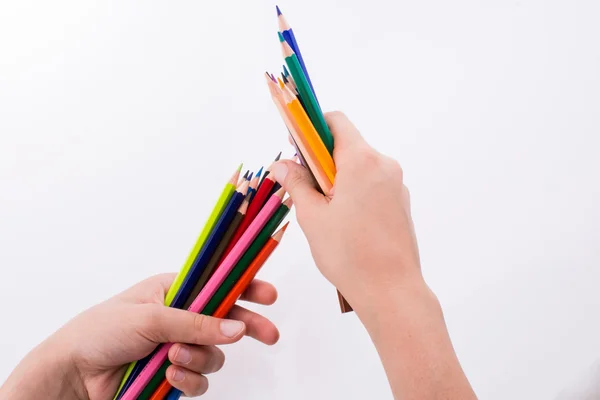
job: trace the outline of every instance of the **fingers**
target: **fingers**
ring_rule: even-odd
[[[335,147],[336,152],[342,151],[348,148],[365,142],[357,128],[353,124],[342,112],[337,111],[333,112],[325,113],[325,119],[334,139]]]
[[[171,308],[156,304],[147,304],[139,306],[140,312],[136,312],[134,318],[142,319],[137,323],[138,332],[150,340],[156,343],[175,342],[202,345],[229,344],[237,341],[243,337],[246,328],[244,323],[236,320],[223,320],[178,309]]]
[[[274,345],[279,339],[279,332],[276,326],[268,319],[256,313],[242,307],[236,305],[231,310],[228,316],[230,318],[244,322],[246,327],[246,335],[247,335],[267,345]]]
[[[221,350],[214,346],[195,346],[180,344],[176,344],[171,347],[168,355],[171,362],[175,365],[179,366],[196,373],[203,374],[208,374],[216,372],[223,367],[225,360],[224,354]]]
[[[276,288],[270,283],[255,279],[248,286],[244,292],[239,299],[263,305],[270,305],[274,304],[277,299],[278,294]]]
[[[314,208],[327,203],[325,197],[316,190],[310,173],[303,167],[293,162],[283,160],[274,164],[272,170],[272,174],[279,184],[281,184],[289,194],[298,209],[306,209]]]
[[[202,375],[174,365],[168,367],[166,373],[166,377],[170,384],[184,393],[188,397],[202,396],[208,389],[209,384],[207,378]]]

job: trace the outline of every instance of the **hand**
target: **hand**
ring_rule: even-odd
[[[295,202],[298,221],[308,240],[315,262],[325,277],[337,287],[359,314],[364,300],[384,292],[395,291],[406,285],[423,284],[418,251],[410,210],[409,192],[403,182],[402,169],[397,162],[377,152],[365,142],[358,131],[342,113],[328,113],[325,117],[335,139],[334,158],[337,170],[333,192],[329,198],[317,192],[307,170],[290,161],[281,161],[273,167],[273,175],[286,189]]]
[[[296,206],[297,219],[308,240],[316,264],[325,277],[336,286],[348,301],[366,327],[379,353],[396,399],[475,399],[474,394],[459,364],[448,334],[439,303],[422,278],[418,248],[411,217],[409,192],[403,183],[403,173],[398,163],[376,151],[366,143],[351,122],[342,113],[331,113],[325,116],[335,140],[334,159],[337,171],[332,192],[327,198],[316,190],[307,170],[290,161],[282,161],[274,165],[272,172],[277,181],[288,191]]]
[[[208,381],[204,375],[218,371],[224,365],[224,353],[214,345],[235,343],[246,334],[266,344],[274,344],[279,336],[277,328],[267,319],[239,306],[234,306],[227,321],[163,306],[164,297],[175,275],[169,274],[153,277],[142,282],[120,294],[82,313],[49,338],[24,359],[0,390],[0,399],[38,399],[42,392],[47,399],[74,399],[109,400],[113,398],[128,363],[146,357],[159,343],[170,342],[178,343],[170,349],[169,358],[173,364],[167,371],[167,378],[172,386],[191,396],[201,395],[208,389]],[[274,286],[256,279],[247,289],[242,299],[269,306],[276,300],[277,294]],[[30,379],[33,375],[41,379]]]

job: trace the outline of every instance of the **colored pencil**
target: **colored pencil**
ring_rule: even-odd
[[[278,6],[276,6],[277,10],[278,18],[279,32],[292,49],[297,56],[300,65],[308,83],[318,105],[319,103],[307,69],[305,64],[299,47],[292,29],[281,12]]]
[[[286,105],[297,125],[301,135],[306,139],[308,147],[314,152],[316,160],[321,166],[331,185],[333,185],[336,172],[335,165],[331,156],[319,136],[305,111],[298,101],[296,96],[285,87],[282,91]]]
[[[239,279],[260,251],[265,245],[288,213],[292,205],[292,199],[290,197],[281,204],[279,208],[263,229],[237,264],[228,275],[204,308],[201,314],[210,315],[214,315],[216,310]]]
[[[236,243],[256,217],[267,200],[275,183],[270,177],[266,177],[255,195],[253,200],[250,204],[247,212],[239,227],[237,229],[233,237],[225,251],[222,257],[222,261],[231,252]],[[267,172],[270,172],[270,166]]]
[[[208,302],[217,289],[241,257],[276,210],[281,204],[281,198],[284,193],[283,189],[271,197],[251,224],[230,253],[218,268],[187,311],[196,312],[200,312]],[[167,359],[168,352],[173,343],[167,343],[160,346],[155,354],[142,371],[136,378],[122,397],[123,400],[136,400],[143,390]]]
[[[209,236],[194,262],[173,301],[170,307],[179,308],[183,308],[194,286],[216,249],[235,216],[238,210],[245,198],[248,190],[249,182],[246,180],[237,188],[229,202]]]
[[[280,242],[289,224],[289,221],[276,233],[271,238],[269,241],[235,284],[231,290],[227,294],[221,303],[212,315],[217,318],[225,318],[236,301],[247,288],[263,265],[278,245]]]
[[[249,202],[251,202],[254,195],[255,195],[258,184],[259,183],[263,168],[261,167],[255,176],[250,183],[248,194],[248,198]]]
[[[279,244],[289,224],[287,223],[275,233],[273,233],[277,227],[285,217],[292,205],[290,199],[283,202],[283,203],[264,228],[248,250],[220,287],[202,312],[202,314],[209,315],[218,318],[225,318],[228,313],[239,297],[246,289],[255,276],[258,271],[264,264]],[[169,393],[170,398],[180,398],[181,392],[176,389],[172,390],[180,393],[177,395],[168,392],[172,387],[165,378],[150,398],[150,400],[162,400]]]
[[[188,309],[191,304],[204,286],[214,271],[226,248],[231,241],[234,233],[246,214],[248,206],[248,196],[238,210],[234,218],[220,242],[215,251],[194,287],[183,308]]]
[[[261,181],[256,189],[259,190],[266,177],[270,174],[270,171],[274,163],[280,160],[280,159],[282,152],[280,152],[274,160],[272,164],[266,169],[264,174],[262,177]],[[268,73],[267,74],[268,76]]]
[[[226,205],[236,189],[237,183],[242,167],[241,163],[240,165],[226,184],[221,193],[203,228],[186,261],[174,280],[165,297],[165,305],[169,306],[174,298],[197,255],[224,209]],[[117,399],[128,379],[135,367],[136,361],[129,364],[115,396],[114,399]]]
[[[308,115],[330,155],[333,153],[333,138],[329,129],[325,121],[323,113],[317,103],[313,93],[310,88],[298,61],[297,57],[287,42],[281,42],[283,54],[287,65],[295,82],[301,99]]]
[[[302,134],[295,120],[286,105],[281,87],[274,83],[270,79],[266,79],[272,98],[281,116],[289,130],[291,135],[297,146],[299,152],[298,156],[304,158],[304,164],[314,177],[317,184],[323,193],[327,194],[331,193],[332,185],[307,140]]]

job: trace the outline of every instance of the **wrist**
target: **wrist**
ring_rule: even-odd
[[[42,397],[46,399],[77,400],[88,399],[87,392],[77,368],[70,355],[54,343],[52,336],[33,350],[22,360],[0,389],[0,399],[23,400],[36,399]]]
[[[352,296],[351,299],[356,301],[351,303],[357,314],[374,340],[377,341],[381,335],[389,333],[392,323],[402,324],[408,321],[414,321],[416,330],[421,325],[429,325],[433,322],[441,323],[445,327],[441,306],[437,298],[420,275],[405,279],[398,285],[381,286],[370,289],[366,289],[358,296]]]

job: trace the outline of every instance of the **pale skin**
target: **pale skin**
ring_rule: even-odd
[[[344,115],[336,112],[327,114],[326,118],[334,136],[337,173],[333,193],[326,197],[317,192],[307,171],[291,161],[282,161],[274,165],[272,173],[293,198],[298,221],[308,240],[316,265],[325,277],[338,288],[352,306],[374,342],[386,372],[395,400],[428,399],[477,399],[458,361],[447,330],[440,304],[423,279],[410,209],[410,200],[399,164],[377,152],[365,142],[358,131]],[[81,314],[31,352],[19,365],[0,389],[0,399],[35,399],[42,391],[47,399],[77,399],[110,400],[119,384],[126,363],[144,357],[160,342],[176,342],[168,355],[173,364],[166,373],[171,384],[188,395],[204,394],[208,386],[206,375],[220,369],[224,362],[223,352],[214,346],[234,343],[246,334],[268,344],[275,344],[279,335],[275,326],[264,317],[237,306],[224,321],[162,306],[164,296],[174,276],[158,276],[143,282],[123,293]],[[243,298],[261,304],[273,304],[277,295],[274,287],[266,282],[254,281]]]

